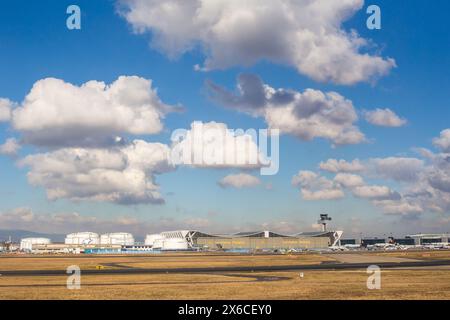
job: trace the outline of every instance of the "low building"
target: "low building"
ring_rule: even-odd
[[[81,245],[71,244],[53,243],[50,244],[42,244],[34,245],[32,252],[42,254],[78,254],[83,253],[87,254],[108,253],[121,253],[122,245],[105,245],[91,244]]]
[[[418,234],[410,235],[406,236],[406,238],[410,238],[414,240],[414,244],[417,245],[441,244],[444,243],[444,244],[448,244],[449,242],[450,234],[446,233],[442,233],[444,234]]]
[[[82,251],[80,246],[76,245],[72,245],[59,243],[54,243],[56,244],[41,244],[33,246],[33,253],[42,254],[80,254]]]

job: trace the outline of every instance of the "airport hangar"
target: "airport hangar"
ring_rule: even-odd
[[[339,240],[340,236],[335,232],[315,232],[301,233],[293,235],[284,235],[269,231],[259,231],[255,232],[245,232],[239,233],[229,236],[209,236],[205,237],[201,236],[197,237],[196,242],[198,247],[213,249],[234,250],[243,250],[248,249],[253,250],[266,249],[270,250],[283,249],[324,249],[336,244]]]
[[[242,232],[230,235],[210,235],[200,232],[187,230],[175,232],[164,232],[160,234],[149,235],[146,237],[145,244],[150,245],[155,249],[159,248],[172,247],[183,249],[195,248],[199,250],[247,250],[252,251],[256,250],[307,249],[325,249],[329,247],[338,245],[344,231],[327,231],[327,223],[332,219],[326,214],[321,214],[318,222],[322,227],[322,231],[318,232],[303,232],[292,235],[284,235],[269,231]]]

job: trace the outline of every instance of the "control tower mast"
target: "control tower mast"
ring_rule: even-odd
[[[320,214],[320,219],[318,221],[318,225],[319,223],[322,227],[322,231],[325,232],[327,231],[327,222],[332,220],[332,218],[327,215],[329,214]]]

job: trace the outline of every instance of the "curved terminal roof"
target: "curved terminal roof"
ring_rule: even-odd
[[[274,232],[270,231],[260,231],[240,232],[232,234],[209,234],[194,230],[179,230],[177,231],[169,231],[160,233],[161,237],[168,239],[172,238],[187,239],[204,238],[209,237],[232,238],[246,237],[249,238],[269,238],[282,237],[286,238],[305,237],[331,237],[334,235],[334,231],[318,232],[302,232],[295,234],[291,235],[287,235]]]
[[[256,231],[252,232],[241,232],[231,235],[231,237],[292,237],[287,235],[282,235],[274,232],[268,231]]]

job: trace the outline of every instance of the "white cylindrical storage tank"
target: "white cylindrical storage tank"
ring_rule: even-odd
[[[74,245],[82,245],[99,244],[100,241],[99,236],[97,233],[89,232],[78,232],[80,233],[76,233],[68,234],[65,239],[65,244]]]
[[[149,234],[151,235],[147,235],[145,239],[145,245],[150,246],[155,246],[155,242],[159,240],[160,240],[158,244],[160,249],[161,246],[162,248],[162,243],[161,241],[164,237],[160,234]]]
[[[163,242],[162,246],[162,250],[188,250],[189,246],[187,241],[183,239],[178,239],[174,238],[172,239],[166,239],[161,242]]]
[[[51,244],[51,240],[47,238],[23,238],[25,239],[21,239],[20,246],[20,250],[25,251],[30,251],[33,249],[33,245],[40,245]]]
[[[135,241],[133,235],[129,233],[125,233],[119,232],[121,233],[110,233],[104,234],[100,236],[100,244],[105,245],[125,245],[129,246],[134,245]]]

